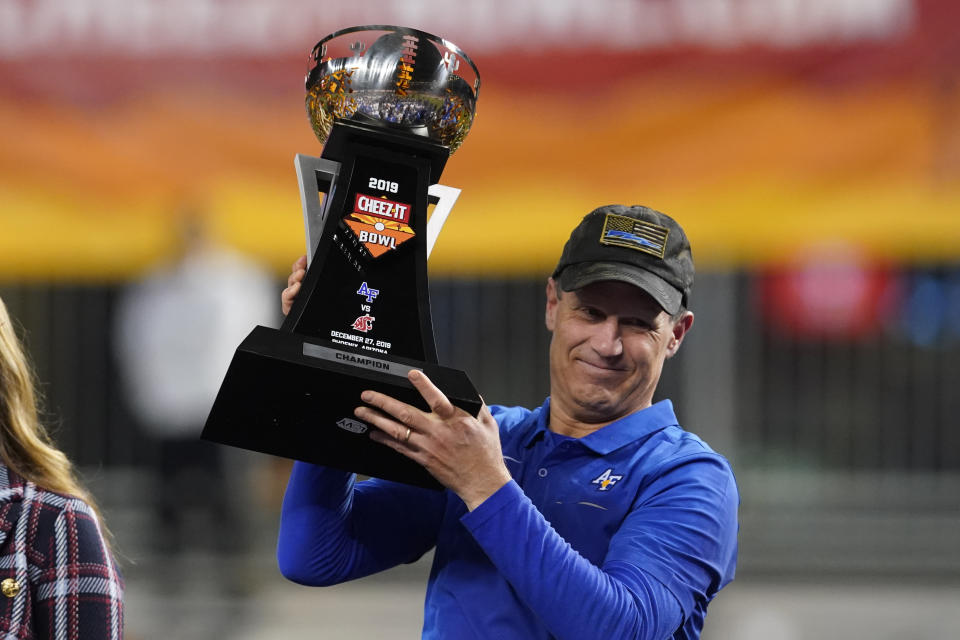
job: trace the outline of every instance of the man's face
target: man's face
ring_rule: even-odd
[[[571,292],[560,292],[557,284],[550,278],[547,287],[546,326],[553,334],[550,348],[551,412],[557,411],[567,418],[582,423],[602,425],[649,406],[665,360],[675,354],[694,317],[689,311],[675,321],[647,294],[633,285],[614,281],[601,281]]]

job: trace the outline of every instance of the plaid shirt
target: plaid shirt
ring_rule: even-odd
[[[40,639],[87,640],[94,639],[120,639],[123,635],[123,580],[105,544],[93,511],[83,500],[47,491],[25,480],[0,463],[0,638],[7,640]]]

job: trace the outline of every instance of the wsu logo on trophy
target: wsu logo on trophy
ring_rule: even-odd
[[[482,401],[464,372],[438,365],[431,321],[426,260],[460,190],[437,183],[450,154],[462,144],[473,122],[480,83],[479,74],[470,57],[450,42],[419,30],[390,26],[362,26],[340,30],[320,40],[311,52],[305,103],[311,125],[323,148],[320,158],[297,154],[295,162],[304,216],[308,269],[295,304],[279,330],[257,326],[238,348],[204,428],[203,438],[226,444],[418,485],[439,487],[423,468],[392,450],[370,441],[364,424],[350,418],[364,388],[377,390],[428,409],[405,375],[413,368],[422,369],[456,406],[477,415]]]

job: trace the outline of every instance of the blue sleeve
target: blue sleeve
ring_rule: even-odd
[[[642,571],[664,584],[678,599],[687,619],[698,608],[703,610],[715,594],[734,577],[737,547],[739,495],[732,472],[723,458],[714,454],[709,456],[694,455],[670,461],[654,475],[655,479],[645,491],[643,500],[633,509],[611,541],[604,565],[621,573]]]
[[[726,563],[732,534],[734,555],[736,544],[736,491],[734,487],[732,504],[728,496],[703,508],[702,502],[715,499],[713,487],[705,492],[681,478],[687,471],[662,478],[663,485],[652,505],[636,505],[612,539],[602,567],[595,566],[573,549],[551,526],[513,480],[461,520],[504,577],[556,638],[617,637],[660,639],[670,637],[691,616],[698,615],[693,603],[705,593],[715,594],[712,567]],[[729,470],[722,471],[721,493],[729,492]],[[666,504],[671,512],[650,510]],[[557,606],[557,603],[578,603],[578,606]],[[706,540],[705,549],[695,548]],[[703,524],[703,532],[692,530]],[[700,513],[686,513],[690,508]]]
[[[313,586],[326,586],[369,575],[405,563],[416,561],[435,544],[446,498],[446,493],[375,479],[357,482],[354,474],[295,461],[282,505],[277,550],[278,568],[286,578],[298,583]]]

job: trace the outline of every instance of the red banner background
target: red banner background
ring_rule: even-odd
[[[848,242],[864,253],[902,262],[956,259],[960,244],[960,7],[948,1],[907,0],[786,3],[727,0],[723,2],[495,2],[457,9],[440,2],[366,2],[320,12],[315,3],[212,0],[196,3],[90,0],[72,3],[0,1],[0,279],[112,280],[130,278],[176,249],[178,220],[185,211],[202,211],[217,236],[282,272],[303,249],[302,219],[292,159],[295,153],[320,154],[304,111],[302,85],[307,53],[322,35],[356,23],[405,24],[446,36],[469,53],[480,69],[482,81],[476,122],[461,150],[452,157],[440,181],[464,190],[431,259],[432,271],[449,274],[548,274],[570,228],[587,210],[611,202],[647,204],[676,216],[688,229],[700,268],[776,263],[822,242]]]

